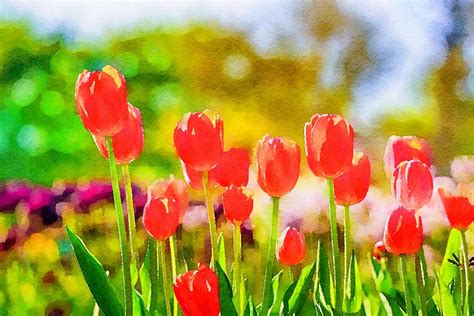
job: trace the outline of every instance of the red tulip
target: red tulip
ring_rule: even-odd
[[[411,254],[417,253],[421,247],[423,242],[423,230],[421,217],[414,212],[401,207],[399,207],[392,212],[387,221],[385,227],[383,239],[384,244],[388,252],[396,255]]]
[[[256,150],[257,171],[258,175],[258,182],[261,188],[269,195],[273,197],[280,197],[290,192],[294,187],[298,179],[300,167],[300,151],[299,147],[293,140],[282,137],[271,138],[268,134],[261,139],[257,145]]]
[[[245,186],[248,184],[250,159],[247,151],[243,149],[239,148],[232,148],[222,154],[215,168],[215,177],[220,186],[227,187],[231,185],[240,186]]]
[[[417,160],[411,160],[409,161],[404,161],[398,165],[393,174],[392,181],[392,191],[397,201],[406,208],[412,210],[417,210],[430,202],[433,190],[433,178],[430,169],[423,163]]]
[[[414,136],[391,136],[386,143],[384,157],[385,167],[385,171],[388,178],[392,176],[394,170],[401,162],[411,160],[419,160],[429,167],[432,165],[432,156],[431,149],[427,141],[421,138]]]
[[[188,166],[182,161],[181,160],[181,164],[184,178],[186,182],[192,189],[201,190],[203,189],[202,172],[198,171],[195,170]],[[215,172],[215,168],[209,171],[208,178],[208,186],[212,187],[216,185]]]
[[[461,230],[466,230],[474,220],[474,206],[471,202],[468,197],[460,195],[453,195],[440,188],[438,192],[442,202],[449,222],[451,227]],[[472,194],[471,199],[472,201]]]
[[[366,197],[370,184],[371,171],[369,159],[366,155],[355,157],[355,160],[346,172],[334,179],[335,199],[336,203],[340,205],[353,205],[359,203]]]
[[[126,164],[131,162],[138,158],[143,149],[144,140],[144,136],[141,112],[139,109],[129,104],[129,116],[126,123],[121,131],[111,137],[115,156],[117,164]],[[108,152],[105,137],[92,134],[100,153],[104,158],[108,159]]]
[[[323,115],[315,114],[309,122],[305,124],[305,143],[306,155],[309,166],[315,175],[326,178],[334,178],[345,172],[351,165],[353,157],[354,136],[352,127],[344,117],[336,114],[325,114]]]
[[[95,71],[91,72],[84,70],[79,76],[76,82],[75,95],[77,110],[85,128],[95,135],[102,136],[112,136],[118,133],[125,125],[129,115],[127,102],[125,77],[111,66],[106,66],[100,71]]]
[[[174,131],[174,141],[177,152],[182,161],[191,168],[197,171],[208,171],[215,167],[223,151],[223,123],[216,112],[205,110],[204,112],[186,113],[181,121],[179,122]]]
[[[178,179],[171,178],[167,180],[159,180],[152,183],[148,188],[148,196],[152,196],[156,198],[160,198],[174,204],[174,209],[178,211],[179,215],[180,223],[186,211],[189,206],[189,197],[187,187],[183,181]]]
[[[296,265],[302,262],[306,254],[305,238],[303,233],[296,229],[297,228],[286,227],[282,233],[278,240],[277,247],[277,258],[280,263],[286,266],[291,266]]]
[[[382,258],[385,254],[387,251],[383,241],[377,241],[379,242],[375,243],[373,250],[372,257],[379,262],[380,262]]]
[[[216,273],[205,265],[200,264],[198,270],[192,270],[178,276],[174,284],[174,292],[178,302],[183,312],[184,316],[215,316],[220,315],[219,290],[218,279]]]
[[[252,211],[253,207],[253,200],[250,195],[245,193],[241,187],[229,186],[231,187],[227,187],[222,197],[223,204],[224,214],[228,221],[233,224],[237,222],[241,223],[248,219]]]

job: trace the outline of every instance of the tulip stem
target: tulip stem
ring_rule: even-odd
[[[135,268],[135,273],[137,273],[139,268],[138,263],[139,258],[138,249],[135,236],[136,232],[135,211],[133,201],[133,196],[131,179],[129,169],[129,164],[123,164],[122,169],[123,173],[125,182],[126,198],[128,217],[129,230],[129,234],[130,252],[132,257],[131,261]]]
[[[124,288],[125,315],[132,315],[133,307],[131,279],[130,271],[129,252],[127,241],[122,204],[120,194],[118,177],[111,137],[106,137],[106,141],[109,158],[109,163],[113,193],[114,202],[117,221],[121,255],[122,276]]]
[[[290,281],[290,284],[293,284],[295,279],[294,274],[294,270],[293,266],[289,266],[288,268]]]
[[[279,197],[272,197],[273,206],[271,228],[269,239],[266,265],[263,292],[263,298],[261,311],[260,315],[266,315],[270,307],[270,303],[272,298],[271,295],[272,280],[274,265],[275,257],[276,239],[278,227],[279,205]]]
[[[332,276],[335,283],[336,295],[336,310],[341,312],[342,306],[343,285],[341,282],[343,281],[341,277],[341,268],[339,254],[339,250],[338,235],[336,217],[336,207],[334,195],[334,180],[328,177],[327,181],[328,185],[329,202],[329,213],[330,229],[332,254],[333,268]]]
[[[348,286],[349,277],[350,273],[349,269],[351,259],[352,251],[351,225],[350,214],[350,206],[345,204],[344,209],[344,255],[345,259],[344,264],[344,269],[345,273],[344,280],[344,289],[346,290]]]
[[[210,264],[211,268],[215,266],[215,260],[217,260],[218,251],[217,246],[217,232],[215,218],[214,211],[210,195],[208,189],[208,172],[203,172],[202,175],[203,186],[203,190],[205,195],[206,204],[207,208],[209,225],[211,245],[211,253],[212,255]]]
[[[241,290],[242,292],[241,283],[241,235],[240,222],[236,222],[233,226],[233,230],[234,236],[233,235],[234,257],[234,269],[233,276],[235,287],[235,291],[234,295],[235,299],[235,304],[237,307],[238,315],[243,315],[244,309],[243,302],[241,299]]]
[[[421,256],[422,251],[423,253],[423,248],[421,248],[417,254],[415,256],[415,263],[416,277],[419,296],[421,313],[423,316],[427,316],[428,315],[427,311],[426,298],[426,291],[425,293],[427,279],[424,278],[423,269],[423,264]]]
[[[150,314],[153,316],[155,315],[156,307],[156,303],[158,300],[158,269],[157,246],[157,240],[154,238],[150,238],[150,273],[149,271],[150,277],[151,289],[150,310]]]
[[[170,250],[171,256],[171,263],[172,271],[173,283],[174,283],[177,277],[177,249],[176,240],[173,234],[169,239]],[[178,305],[176,297],[174,295],[173,300],[173,315],[176,316],[178,315]]]
[[[470,281],[470,270],[469,263],[468,248],[466,239],[465,232],[464,230],[461,230],[461,239],[462,249],[463,263],[462,268],[464,273],[463,278],[464,276],[464,285],[465,293],[461,293],[463,294],[464,305],[463,306],[464,315],[469,315],[470,308],[469,305],[469,301],[470,295],[469,297]]]
[[[400,273],[403,284],[404,293],[406,306],[406,312],[408,316],[413,316],[412,307],[412,302],[411,295],[409,287],[408,275],[407,270],[407,262],[406,264],[407,256],[405,255],[400,255]]]
[[[167,268],[165,252],[165,245],[166,247],[165,241],[159,241],[159,247],[161,266],[162,270],[163,282],[163,287],[164,297],[166,309],[167,316],[171,316],[171,311],[170,300],[168,283]]]

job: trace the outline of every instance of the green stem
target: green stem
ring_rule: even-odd
[[[171,235],[169,239],[170,250],[171,254],[171,262],[172,270],[173,284],[176,279],[177,275],[177,254],[176,256],[177,251],[176,238],[175,240],[174,235]],[[178,303],[176,298],[174,295],[173,300],[173,315],[176,316],[178,315]]]
[[[236,222],[233,227],[233,231],[234,233],[233,237],[234,257],[234,272],[233,276],[235,287],[235,291],[234,295],[235,299],[235,304],[237,307],[238,315],[243,315],[244,311],[244,305],[242,300],[241,302],[241,290],[242,292],[241,283],[241,235],[240,222]]]
[[[468,248],[465,233],[465,231],[461,229],[462,254],[463,258],[463,268],[464,286],[465,292],[463,293],[464,303],[463,307],[464,315],[469,315],[470,308],[469,305],[469,301],[470,295],[469,297],[470,281],[470,270],[469,263]]]
[[[411,295],[409,287],[408,275],[407,270],[407,262],[406,264],[407,256],[405,255],[400,255],[400,273],[403,284],[404,293],[406,305],[406,312],[408,316],[413,316],[412,307],[412,302]]]
[[[106,141],[109,157],[109,163],[111,178],[115,208],[118,227],[121,255],[121,259],[122,273],[124,289],[125,315],[132,315],[133,308],[131,278],[130,272],[129,251],[126,238],[126,234],[122,204],[120,194],[118,177],[111,137],[106,137]]]
[[[295,276],[294,271],[294,270],[293,266],[289,266],[288,269],[289,272],[290,284],[293,284],[295,279],[294,274]]]
[[[345,273],[344,280],[344,289],[347,289],[348,285],[349,284],[347,284],[350,272],[349,269],[352,252],[352,244],[351,231],[350,210],[350,206],[345,204],[344,209],[344,260],[345,258],[344,265],[344,269]]]
[[[203,190],[205,195],[206,204],[207,208],[209,225],[211,244],[211,253],[212,255],[210,265],[212,267],[214,267],[214,263],[217,258],[218,253],[217,236],[217,231],[215,219],[214,211],[210,195],[208,191],[208,172],[203,172],[202,175],[203,186]]]
[[[131,180],[129,169],[129,164],[123,164],[122,168],[125,181],[126,199],[128,215],[129,230],[130,252],[132,256],[131,262],[135,265],[136,270],[138,271],[138,262],[139,258],[138,249],[135,236],[136,232],[135,211],[133,201],[132,185]]]
[[[329,215],[330,227],[333,268],[332,276],[335,284],[336,296],[336,310],[341,312],[342,308],[343,285],[342,283],[343,281],[341,277],[341,268],[339,254],[339,248],[337,227],[336,216],[336,206],[334,196],[334,180],[328,177],[327,181],[328,185],[329,202]]]
[[[150,252],[150,277],[151,289],[150,312],[151,315],[155,315],[156,307],[156,303],[158,299],[158,268],[157,245],[157,241],[155,238],[151,238],[150,241],[151,245]]]
[[[279,197],[272,197],[273,206],[272,217],[271,229],[269,237],[268,249],[264,283],[263,292],[263,298],[261,311],[260,315],[266,315],[270,306],[271,298],[272,300],[271,293],[272,279],[274,266],[275,256],[276,239],[278,227],[279,205]]]
[[[423,251],[421,247],[419,252],[416,254],[415,258],[415,262],[416,278],[419,296],[421,312],[423,316],[427,316],[428,315],[427,311],[426,298],[426,279],[424,279],[423,270],[423,264],[420,253]]]
[[[159,241],[159,248],[161,265],[163,278],[163,287],[164,297],[166,309],[167,316],[171,316],[171,311],[170,300],[168,282],[167,269],[165,251],[165,241]]]

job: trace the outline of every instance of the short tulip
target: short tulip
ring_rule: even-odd
[[[299,176],[300,164],[300,151],[299,147],[293,140],[282,137],[271,138],[267,133],[258,143],[255,151],[257,164],[258,182],[261,188],[269,195],[273,197],[280,197],[290,192],[295,186]]]
[[[335,199],[336,203],[340,205],[346,205],[348,206],[356,204],[360,202],[366,197],[370,184],[371,171],[369,159],[366,155],[355,157],[353,164],[352,164],[346,172],[334,179]]]
[[[210,170],[215,167],[223,151],[223,123],[216,112],[205,110],[204,112],[186,113],[181,121],[179,122],[174,131],[174,143],[178,154],[180,158],[186,165],[195,170],[201,172]]]
[[[223,194],[222,199],[224,214],[227,220],[232,224],[236,223],[241,223],[248,219],[252,211],[253,207],[253,201],[252,197],[248,194],[244,192],[243,188],[239,187],[231,186],[226,188],[225,192]]]
[[[126,123],[129,115],[127,100],[125,79],[121,73],[111,66],[106,66],[100,71],[95,71],[91,72],[84,70],[79,76],[76,82],[75,95],[77,110],[85,128],[95,135],[104,137],[108,136],[112,136],[120,132]]]
[[[133,161],[139,157],[143,149],[144,141],[144,136],[142,118],[141,113],[139,109],[129,104],[129,116],[126,123],[121,131],[112,136],[112,143],[117,164],[127,164]],[[100,153],[104,158],[108,159],[108,152],[105,137],[92,134]]]
[[[392,192],[397,201],[406,208],[411,210],[415,210],[419,209],[425,205],[428,204],[431,199],[433,190],[433,178],[430,169],[423,163],[417,160],[412,160],[410,161],[405,161],[399,164],[395,170],[392,177]]]
[[[419,160],[430,168],[432,164],[432,156],[431,149],[427,141],[421,138],[414,136],[391,136],[386,143],[384,155],[384,161],[385,173],[389,179],[392,175],[394,170],[401,162],[411,160]]]
[[[174,292],[178,302],[183,312],[184,316],[215,316],[220,315],[219,290],[219,282],[216,273],[205,265],[200,265],[198,270],[192,270],[178,276],[174,284]]]
[[[182,161],[181,160],[181,165],[183,173],[183,176],[185,180],[189,187],[196,190],[202,190],[203,188],[202,172],[198,171],[195,170],[188,166]],[[209,171],[208,176],[208,186],[212,187],[216,185],[215,172],[215,168]]]
[[[449,222],[451,227],[461,230],[466,230],[474,220],[474,206],[470,200],[468,196],[457,195],[453,195],[441,188],[438,191],[438,192],[442,202]],[[473,199],[471,193],[471,201]]]
[[[215,168],[215,177],[220,186],[227,187],[231,185],[238,186],[245,186],[248,184],[249,176],[249,172],[250,160],[248,152],[246,150],[239,148],[232,148],[222,154]]]
[[[383,241],[379,241],[375,243],[372,254],[372,257],[379,262],[380,262],[382,258],[386,253],[387,251]]]
[[[307,160],[310,168],[315,175],[326,178],[334,178],[345,172],[351,165],[353,157],[354,137],[353,130],[351,126],[345,118],[336,114],[325,114],[323,115],[315,114],[312,118],[310,122],[306,123],[305,128],[305,147]]]
[[[276,253],[277,255],[277,259],[282,265],[289,266],[293,266],[301,263],[304,259],[306,254],[306,250],[305,239],[304,234],[295,228],[286,227],[282,233],[278,240]]]
[[[423,242],[423,230],[421,217],[417,214],[402,207],[399,207],[392,212],[387,220],[385,227],[383,238],[383,242],[388,252],[397,255],[408,255],[417,253],[421,247]]]
[[[174,204],[174,209],[179,212],[180,223],[184,215],[184,214],[189,206],[189,196],[187,186],[182,180],[171,178],[167,180],[158,180],[152,183],[148,188],[148,196],[165,199]]]

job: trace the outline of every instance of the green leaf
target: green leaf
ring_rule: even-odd
[[[283,297],[282,303],[281,306],[281,315],[288,315],[289,313],[290,308],[289,307],[289,301],[296,287],[297,281],[293,282],[295,283],[290,284],[290,285],[287,289]]]
[[[219,283],[219,296],[221,312],[222,315],[236,316],[237,314],[235,307],[232,300],[232,289],[229,280],[226,275],[219,262],[216,260],[216,267]]]
[[[331,280],[330,268],[329,259],[322,245],[321,241],[318,242],[317,264],[316,271],[317,269],[316,278],[314,293],[314,305],[322,305],[326,311],[332,312],[331,295],[334,291],[332,289],[333,284]]]
[[[146,314],[146,312],[144,302],[142,297],[139,292],[135,289],[133,289],[133,316],[145,316]]]
[[[440,299],[440,308],[442,311],[444,315],[460,315],[460,308],[458,309],[454,301],[453,295],[452,295],[450,290],[447,285],[446,285],[442,279],[442,277],[439,272],[435,270],[436,281],[438,286]]]
[[[391,276],[388,270],[386,269],[385,264],[381,264],[372,258],[370,252],[368,255],[368,259],[370,263],[371,273],[375,283],[377,291],[383,293],[392,297],[394,297],[396,293],[392,280]]]
[[[224,237],[222,232],[221,232],[218,237],[218,261],[221,267],[226,274],[227,272],[227,268],[225,248],[225,242]]]
[[[271,287],[273,300],[270,310],[270,314],[274,314],[279,315],[280,303],[282,299],[281,295],[278,290],[279,290],[279,286],[281,277],[283,273],[282,269],[281,271],[277,272],[279,273],[273,277],[272,282],[272,289]]]
[[[387,315],[398,316],[402,316],[405,314],[400,307],[396,300],[390,296],[383,293],[379,293],[380,298],[383,306]]]
[[[76,235],[66,226],[66,230],[71,244],[80,267],[87,284],[95,300],[102,311],[107,315],[123,315],[123,308],[116,291],[108,277],[102,265],[98,260],[88,249],[80,238]]]
[[[345,313],[356,313],[360,310],[362,303],[363,296],[362,287],[362,283],[360,277],[360,273],[358,264],[357,259],[354,252],[352,252],[349,268],[350,273],[348,277],[347,287],[345,292],[343,305]]]
[[[139,274],[142,293],[142,298],[146,309],[149,309],[151,296],[151,290],[150,273],[149,275],[150,269],[150,251],[151,243],[148,239],[145,258],[141,268],[140,269]]]
[[[258,314],[252,299],[252,298],[251,294],[248,299],[248,302],[246,308],[244,312],[244,316],[257,316]]]
[[[453,253],[459,256],[459,250],[461,246],[461,235],[460,231],[456,229],[452,229],[450,232],[446,247],[446,248],[442,263],[439,271],[441,279],[440,279],[446,286],[452,282],[458,276],[459,270],[456,266],[449,262],[448,259],[453,257]]]
[[[303,307],[307,299],[310,290],[313,286],[313,279],[315,272],[316,268],[316,264],[315,262],[303,268],[299,277],[295,288],[289,300],[289,314],[299,314]]]

